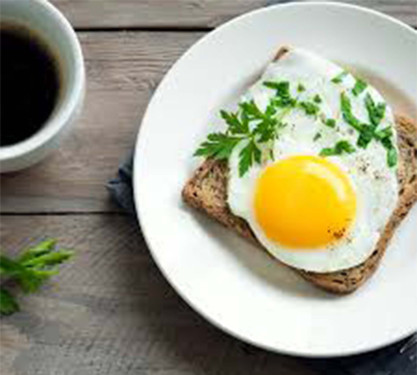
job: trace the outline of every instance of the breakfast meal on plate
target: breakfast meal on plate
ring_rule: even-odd
[[[383,97],[374,87],[330,61],[306,50],[286,47],[279,50],[273,62],[268,65],[261,77],[240,99],[235,111],[219,111],[225,125],[224,131],[210,133],[194,155],[205,157],[205,161],[186,184],[183,190],[183,198],[190,205],[199,209],[241,235],[259,244],[276,259],[300,273],[303,277],[317,286],[334,293],[347,293],[355,290],[365,282],[376,268],[396,228],[417,200],[417,126],[411,121],[395,114]]]

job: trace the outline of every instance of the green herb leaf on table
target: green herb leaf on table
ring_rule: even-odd
[[[3,315],[10,315],[14,313],[15,312],[19,311],[19,306],[17,302],[13,296],[6,289],[2,288],[0,288],[0,314]]]
[[[3,254],[0,254],[0,274],[2,284],[5,284],[12,281],[16,283],[26,293],[32,293],[38,290],[42,284],[52,276],[58,274],[58,266],[73,256],[73,252],[65,249],[55,250],[56,241],[52,239],[48,239],[22,252],[21,255],[13,259]],[[2,285],[0,297],[0,314],[7,315],[19,310],[18,304],[9,291]]]
[[[33,259],[35,257],[43,255],[48,253],[52,251],[57,241],[54,239],[50,238],[42,241],[38,244],[32,247],[30,247],[26,250],[22,252],[18,259],[19,263],[24,262],[27,260]]]

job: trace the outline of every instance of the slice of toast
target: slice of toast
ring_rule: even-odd
[[[396,116],[396,127],[398,135],[399,159],[398,175],[399,183],[399,202],[371,256],[363,264],[347,269],[329,273],[310,272],[289,266],[306,279],[318,287],[330,292],[341,294],[352,292],[362,285],[375,271],[396,228],[417,200],[417,125],[403,116]],[[212,159],[207,159],[195,172],[182,191],[183,200],[191,206],[197,208],[227,227],[253,242],[261,246],[246,221],[234,215],[230,210],[227,203],[228,166],[226,162]],[[275,58],[279,58],[289,50],[281,47]]]

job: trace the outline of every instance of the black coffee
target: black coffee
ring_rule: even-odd
[[[19,26],[11,25],[2,25],[0,29],[0,52],[1,60],[0,67],[1,71],[0,78],[0,112],[1,116],[0,123],[0,146],[12,145],[33,135],[43,126],[51,114],[58,100],[60,84],[60,76],[57,61],[41,39],[30,31]]]

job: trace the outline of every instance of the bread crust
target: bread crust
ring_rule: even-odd
[[[298,273],[304,278],[316,286],[329,292],[340,294],[353,292],[366,282],[376,270],[385,251],[397,227],[417,200],[417,124],[403,116],[396,116],[396,127],[398,136],[399,160],[398,174],[399,186],[399,199],[398,204],[386,226],[374,250],[367,260],[358,266],[334,272],[326,273],[312,272],[299,269],[286,265]],[[262,246],[256,238],[246,221],[234,215],[230,210],[227,203],[228,166],[226,162],[212,159],[207,159],[194,173],[184,187],[182,193],[183,200],[191,206],[201,211],[255,244]],[[278,52],[275,59],[279,59],[290,49],[283,47]]]

